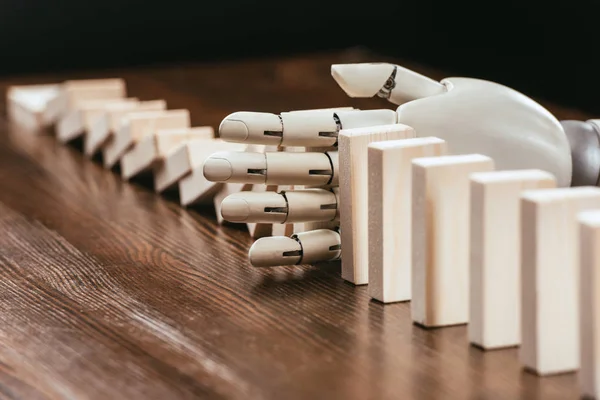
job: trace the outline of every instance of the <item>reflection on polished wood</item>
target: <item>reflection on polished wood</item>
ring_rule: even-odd
[[[384,305],[369,300],[367,287],[355,287],[342,281],[338,266],[253,269],[245,258],[252,241],[245,231],[229,225],[220,227],[210,209],[182,209],[176,199],[159,196],[138,183],[125,183],[115,174],[88,160],[76,148],[61,145],[51,136],[32,136],[11,128],[2,118],[0,132],[0,392],[4,398],[34,399],[39,398],[149,399],[198,398],[263,399],[568,399],[577,397],[577,379],[575,373],[541,379],[520,370],[516,348],[485,353],[468,345],[466,326],[427,330],[412,325],[408,303]],[[165,98],[170,109],[187,108],[191,112],[192,126],[210,125],[216,128],[224,116],[237,110],[280,111],[326,107],[393,108],[381,99],[348,99],[329,76],[329,65],[335,63],[383,60],[357,50],[340,53],[271,60],[85,72],[11,79],[0,82],[3,91],[10,84],[42,83],[70,79],[119,76],[127,81],[130,95],[144,99]],[[587,118],[582,113],[549,106],[559,118]],[[444,75],[424,70],[437,79]]]

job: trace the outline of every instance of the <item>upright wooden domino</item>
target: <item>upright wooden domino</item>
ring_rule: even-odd
[[[579,302],[581,311],[580,328],[580,354],[581,364],[579,374],[580,389],[582,397],[600,399],[600,210],[580,212],[578,216],[580,235],[580,243],[579,247],[580,257],[580,272],[581,282]]]
[[[401,124],[393,124],[363,128],[358,128],[339,131],[339,165],[340,217],[340,221],[342,248],[342,278],[356,285],[367,284],[369,280],[368,275],[368,152],[368,145],[373,142],[411,138],[415,136],[415,131],[411,127]]]
[[[167,106],[165,100],[152,100],[148,101],[142,101],[131,103],[108,104],[105,109],[92,126],[86,133],[84,139],[84,154],[89,157],[94,156],[121,127],[126,116],[135,112],[156,111],[166,110]]]
[[[102,114],[108,105],[122,106],[133,105],[140,101],[136,98],[118,98],[116,99],[98,99],[82,101],[76,106],[70,110],[57,122],[56,131],[57,139],[62,143],[66,143],[79,137],[92,128],[93,125]]]
[[[190,127],[190,118],[189,111],[184,109],[170,110],[157,111],[137,112],[129,114],[125,117],[119,130],[108,139],[103,148],[103,162],[105,168],[112,168],[131,147],[147,136],[152,135],[159,130],[168,129],[181,129]]]
[[[575,187],[573,188],[543,189],[526,191],[522,194],[521,207],[522,247],[521,288],[522,297],[521,326],[522,341],[519,354],[521,362],[526,369],[540,375],[546,375],[574,371],[578,369],[580,364],[579,349],[580,342],[579,333],[579,231],[577,216],[579,212],[600,207],[600,187]]]
[[[521,226],[520,203],[521,194],[524,190],[556,187],[556,179],[552,174],[539,170],[512,170],[475,173],[471,175],[470,254],[470,316],[468,330],[470,343],[487,350],[520,345],[521,339],[520,318],[521,302],[520,268],[521,264]]]
[[[54,124],[78,104],[83,101],[107,99],[117,99],[126,97],[126,85],[123,79],[114,79],[71,80],[63,82],[60,86],[60,93],[49,101],[44,110],[43,118],[49,124]]]
[[[369,249],[368,253],[369,279],[368,293],[371,297],[385,303],[411,300],[411,272],[412,268],[411,243],[412,191],[412,160],[416,158],[446,155],[447,147],[444,140],[432,137],[426,137],[371,143],[368,147],[368,195]]]
[[[127,152],[121,157],[121,174],[123,179],[128,180],[137,175],[144,174],[152,171],[153,166],[180,144],[186,141],[196,139],[214,139],[214,131],[212,127],[195,127],[193,128],[186,128],[158,130],[155,134],[144,137]]]
[[[414,322],[425,327],[436,327],[468,323],[469,318],[469,273],[470,237],[469,230],[470,202],[470,187],[469,178],[472,173],[493,170],[494,164],[491,158],[478,154],[467,154],[413,159],[412,202],[413,211],[412,220],[412,290],[411,313]]]

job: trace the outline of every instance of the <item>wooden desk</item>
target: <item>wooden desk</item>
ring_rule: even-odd
[[[258,399],[577,399],[576,374],[541,379],[520,371],[516,348],[485,353],[468,345],[465,326],[426,331],[411,324],[408,304],[383,305],[369,300],[366,287],[355,287],[341,280],[338,266],[252,269],[245,258],[252,239],[241,229],[217,226],[210,210],[183,210],[174,200],[158,196],[143,186],[123,183],[119,176],[86,159],[74,147],[60,145],[50,136],[35,137],[10,129],[3,118],[0,127],[0,397],[26,399],[48,398],[139,399],[207,398]],[[189,108],[194,125],[215,126],[230,112],[246,110],[278,112],[288,110],[352,105],[361,108],[393,107],[382,99],[352,100],[338,88],[329,73],[329,64],[380,60],[364,52],[352,50],[337,54],[213,65],[194,65],[64,74],[2,81],[0,86],[90,77],[125,77],[131,94],[145,100],[166,98],[169,108]],[[575,111],[550,106],[559,118],[587,118]],[[436,79],[444,76],[430,71]]]

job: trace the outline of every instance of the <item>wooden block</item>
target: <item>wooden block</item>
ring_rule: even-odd
[[[7,93],[7,114],[9,121],[30,131],[39,132],[49,125],[44,116],[44,112],[49,102],[58,97],[60,90],[60,84],[50,84],[46,85],[36,85],[14,86],[8,88]]]
[[[578,370],[580,363],[579,347],[580,343],[579,332],[579,229],[577,218],[579,212],[600,207],[600,188],[592,187],[575,187],[573,188],[543,189],[522,192],[521,203],[522,254],[521,267],[521,296],[522,294],[520,360],[526,369],[540,375],[547,375]]]
[[[412,259],[411,253],[412,187],[412,160],[416,158],[439,156],[447,153],[447,147],[444,140],[433,137],[427,137],[371,143],[368,147],[368,233],[369,241],[368,251],[369,281],[368,292],[371,297],[385,303],[411,300],[411,287]]]
[[[189,174],[181,178],[178,183],[180,203],[183,206],[188,206],[194,204],[203,204],[212,201],[215,196],[223,187],[224,183],[213,182],[209,181],[204,177],[203,168],[204,160],[211,154],[196,155],[195,157],[204,157],[199,165],[197,160],[192,160],[195,165]],[[228,143],[223,145],[228,151],[240,151],[244,149],[246,145],[235,143]]]
[[[196,139],[214,139],[214,131],[212,127],[196,127],[190,128],[159,130],[153,135],[144,137],[127,152],[121,157],[121,173],[123,179],[127,180],[137,175],[151,171],[154,164],[164,157],[177,146],[186,141]]]
[[[468,328],[470,342],[475,345],[484,349],[493,349],[520,345],[521,339],[520,316],[521,304],[520,266],[521,262],[521,233],[520,196],[524,190],[556,187],[556,179],[552,174],[539,170],[512,170],[475,173],[471,175],[470,254],[470,318]]]
[[[125,81],[121,79],[97,79],[95,80],[86,80],[66,81],[61,84],[60,92],[58,96],[49,101],[43,115],[45,121],[49,124],[54,124],[70,110],[76,107],[78,103],[89,100],[112,99],[124,98],[126,95],[126,88]]]
[[[411,127],[401,124],[387,125],[343,130],[339,131],[339,177],[342,254],[342,278],[357,285],[368,284],[368,153],[367,148],[369,143],[390,140],[411,138],[415,136],[415,132]]]
[[[113,134],[118,131],[122,124],[124,118],[128,115],[135,112],[156,111],[166,110],[166,103],[163,99],[131,103],[109,104],[95,122],[89,131],[87,131],[84,140],[84,154],[90,158],[99,151]]]
[[[591,211],[585,211],[578,214],[580,237],[579,245],[581,282],[579,302],[581,312],[580,319],[580,356],[581,364],[579,374],[579,380],[581,395],[586,398],[600,398],[600,209]]]
[[[120,98],[118,99],[111,99],[89,100],[81,102],[77,107],[67,112],[62,118],[58,120],[56,128],[56,134],[59,141],[65,143],[75,139],[79,137],[92,128],[93,125],[102,114],[108,105],[113,105],[117,106],[134,104],[140,101],[136,98]]]
[[[153,135],[159,130],[168,129],[190,128],[190,116],[188,110],[164,110],[158,111],[137,112],[128,114],[123,118],[121,128],[111,136],[106,142],[103,148],[103,161],[105,168],[112,168],[119,161],[126,151],[146,136]]]
[[[436,327],[468,323],[469,317],[469,278],[470,236],[469,231],[470,203],[470,187],[469,176],[473,173],[493,170],[494,164],[491,158],[478,154],[418,158],[413,160],[412,201],[412,290],[411,313],[414,322],[425,327]]]
[[[226,142],[220,139],[195,139],[184,142],[177,147],[164,158],[154,165],[154,188],[157,193],[162,192],[175,187],[180,179],[189,174],[197,167],[202,167],[206,158],[215,152],[231,150],[235,151],[240,149],[237,144]]]

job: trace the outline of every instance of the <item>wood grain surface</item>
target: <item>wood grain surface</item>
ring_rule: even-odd
[[[520,370],[516,348],[485,353],[469,346],[465,326],[426,330],[412,325],[409,303],[385,305],[369,300],[367,287],[356,287],[341,280],[339,265],[254,269],[245,259],[251,240],[243,228],[217,226],[213,210],[179,208],[176,198],[158,196],[142,183],[123,183],[119,175],[105,170],[97,163],[86,160],[76,147],[60,145],[51,135],[32,136],[10,127],[3,116],[0,122],[0,397],[10,399],[545,399],[577,399],[577,375],[571,374],[539,378]],[[382,99],[349,100],[328,73],[331,63],[383,60],[358,49],[347,52],[239,62],[64,73],[60,76],[13,77],[0,82],[2,92],[9,85],[93,77],[125,77],[131,95],[146,100],[165,98],[170,109],[189,108],[194,126],[210,125],[216,128],[225,115],[238,110],[275,112],[322,107],[394,108]],[[587,118],[581,112],[550,106],[559,118]],[[404,62],[439,79],[445,75]]]

